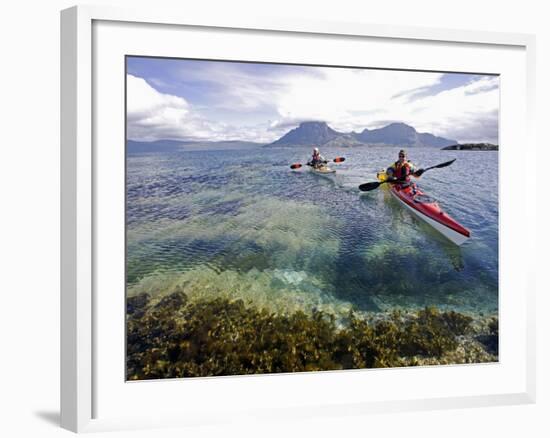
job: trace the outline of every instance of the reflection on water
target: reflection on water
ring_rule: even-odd
[[[306,169],[290,171],[288,163],[304,161],[309,149],[263,149],[259,151],[203,151],[128,155],[127,192],[127,271],[128,293],[168,293],[181,285],[190,296],[219,296],[240,297],[249,302],[283,312],[298,308],[306,309],[319,308],[336,313],[346,312],[352,307],[364,311],[431,305],[471,312],[493,312],[498,306],[498,234],[497,153],[411,149],[409,157],[422,167],[458,157],[453,167],[426,173],[419,182],[424,191],[438,199],[443,208],[472,231],[472,239],[459,249],[399,205],[384,188],[363,194],[356,189],[359,184],[373,179],[376,171],[388,164],[396,154],[392,147],[322,150],[325,156],[346,156],[347,161],[334,167],[339,171],[333,176],[316,175]],[[484,184],[473,182],[470,175],[484,174]]]

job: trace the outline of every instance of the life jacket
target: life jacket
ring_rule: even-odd
[[[405,181],[409,181],[409,177],[414,171],[414,167],[411,162],[407,160],[401,164],[398,160],[389,168],[393,170],[393,176],[398,179],[402,179]]]

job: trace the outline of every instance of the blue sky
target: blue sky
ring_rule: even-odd
[[[127,63],[128,135],[130,139],[148,141],[161,139],[202,140],[245,140],[263,142],[272,142],[304,120],[324,120],[334,129],[345,132],[376,128],[394,121],[406,122],[421,132],[429,132],[462,142],[475,141],[498,142],[499,77],[481,75],[324,67],[152,58],[128,57]]]

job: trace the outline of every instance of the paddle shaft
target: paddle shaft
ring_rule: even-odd
[[[434,169],[437,168],[441,168],[446,167],[454,163],[455,160],[456,162],[456,159],[454,159],[447,162],[442,163],[434,166],[429,167],[425,169],[418,169],[423,171],[422,172],[421,174],[428,170]]]
[[[385,183],[396,183],[403,182],[404,178],[396,180],[388,180],[380,182],[370,182],[362,184],[358,187],[362,191],[370,191],[376,189],[381,185]],[[446,167],[452,164],[456,159],[429,167],[425,169],[421,169],[413,174],[419,176],[429,170],[437,168],[441,168]],[[421,170],[423,172],[416,173]]]
[[[333,159],[332,162],[336,163],[340,163],[344,161],[345,161],[345,157],[337,157]],[[291,169],[298,169],[302,167],[303,165],[300,163],[295,163],[290,166]],[[327,164],[328,164],[328,160],[327,162],[326,160],[322,163]],[[308,165],[312,166],[311,165],[310,162],[309,162],[305,164]]]

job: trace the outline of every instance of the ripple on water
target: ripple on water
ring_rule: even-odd
[[[420,167],[458,157],[451,170],[433,171],[418,182],[426,192],[440,200],[441,205],[473,232],[472,240],[459,250],[404,209],[383,188],[367,193],[358,192],[357,185],[374,179],[375,172],[388,164],[397,151],[392,148],[358,148],[322,151],[328,156],[346,156],[346,162],[335,166],[338,174],[324,179],[307,171],[290,171],[287,163],[303,161],[309,150],[279,150],[212,152],[197,151],[171,155],[157,154],[128,158],[127,218],[128,274],[129,291],[138,288],[164,289],[175,280],[221,294],[224,282],[240,293],[248,289],[248,299],[277,302],[301,300],[310,307],[331,302],[354,307],[364,311],[431,304],[460,309],[496,308],[498,301],[498,199],[495,155],[472,155],[422,149],[411,150],[411,157]],[[471,175],[485,174],[484,183]]]

